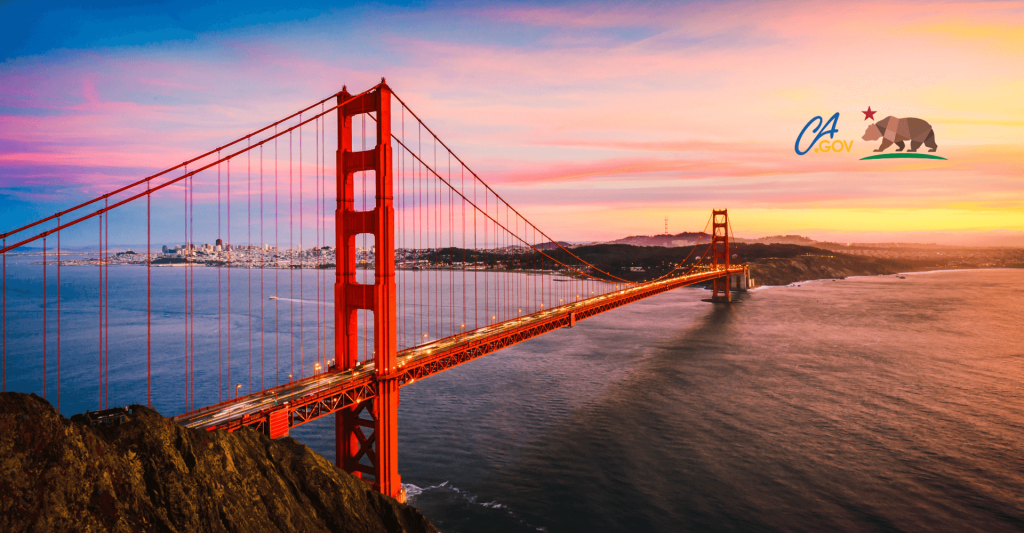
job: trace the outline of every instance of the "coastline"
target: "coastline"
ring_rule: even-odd
[[[747,292],[756,292],[773,288],[788,287],[792,287],[798,284],[831,281],[839,281],[858,278],[866,278],[882,276],[892,276],[919,275],[952,272],[1000,271],[1020,270],[1024,269],[1008,267],[981,267],[977,268],[937,269],[916,271],[912,270],[893,273],[894,274],[858,274],[840,277],[809,279],[797,280],[786,284],[768,285],[759,285],[747,290]]]
[[[854,276],[869,275],[886,275],[897,274],[911,265],[900,263],[848,256],[837,254],[828,256],[803,255],[785,258],[771,258],[757,259],[749,263],[751,275],[755,286],[784,286],[811,280],[844,279]]]

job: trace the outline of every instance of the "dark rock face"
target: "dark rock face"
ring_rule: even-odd
[[[247,428],[233,433],[185,429],[146,407],[135,406],[130,420],[117,427],[92,427],[63,418],[43,398],[19,393],[0,393],[0,531],[104,531],[219,532],[223,531],[342,532],[437,532],[433,525],[414,508],[381,495],[291,438],[272,440]]]

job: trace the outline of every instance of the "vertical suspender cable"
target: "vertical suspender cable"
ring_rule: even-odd
[[[330,292],[328,284],[329,278],[326,266],[327,256],[326,249],[328,245],[329,238],[327,221],[328,217],[327,202],[328,197],[326,191],[328,180],[326,174],[326,120],[321,118],[321,178],[322,182],[321,189],[321,224],[322,244],[321,265],[322,273],[321,278],[323,285],[322,293],[324,300],[322,307],[323,339],[325,364],[327,364],[328,353],[333,346],[327,342],[331,325],[331,321],[329,320],[327,299]],[[324,114],[324,105],[321,103],[321,113]]]
[[[363,357],[364,361],[370,359],[371,344],[371,340],[368,333],[371,314],[363,312],[363,327],[364,331],[363,340]],[[365,170],[361,172],[362,182],[362,211],[367,211],[367,198],[368,194],[367,179],[367,173]],[[367,148],[366,129],[366,113],[360,114],[361,120],[361,150],[365,152]],[[365,233],[362,236],[364,260],[364,276],[368,266],[368,256],[367,237]],[[373,313],[381,311],[374,308]],[[376,275],[376,270],[373,274]]]
[[[304,378],[304,289],[304,269],[303,254],[304,250],[303,245],[303,236],[304,232],[303,221],[303,143],[302,126],[298,128],[299,134],[299,201],[298,205],[299,219],[299,247],[298,251],[299,271],[299,349],[300,358],[299,376]]]
[[[490,309],[489,305],[490,301],[489,284],[490,277],[489,272],[484,274],[485,282],[485,316],[485,325],[490,325]],[[483,220],[483,243],[485,247],[484,262],[484,267],[488,270],[489,263],[488,259],[489,257],[487,245],[487,240],[489,220]],[[489,208],[489,200],[487,190],[485,190],[485,205],[484,209],[486,213]]]
[[[327,235],[326,218],[327,209],[326,204],[327,200],[326,189],[327,185],[326,172],[326,121],[322,116],[320,131],[320,178],[321,182],[320,189],[320,211],[318,218],[321,236],[321,248],[318,254],[320,263],[318,267],[321,297],[320,313],[322,344],[322,364],[325,370],[328,364],[328,345],[327,341],[328,323],[326,298],[328,293],[327,286],[327,273],[325,268],[326,254],[324,250],[327,246],[328,239]],[[324,105],[321,103],[321,114],[324,114]]]
[[[0,339],[0,355],[2,355],[2,383],[0,386],[1,391],[6,393],[6,251],[2,255],[2,314],[2,339]],[[6,249],[6,237],[2,242]]]
[[[479,264],[478,266],[477,218],[477,209],[473,209],[473,230],[474,234],[473,238],[474,254],[474,275],[473,279],[474,289],[474,329],[478,329],[479,325],[478,280]],[[475,179],[473,185],[474,189],[473,193],[474,197],[473,202],[475,206],[477,202],[477,185]]]
[[[150,184],[147,180],[147,246],[146,252],[147,278],[147,383],[147,406],[152,407],[151,384],[151,349],[152,345],[151,318],[151,235],[151,196],[148,192],[150,189]],[[218,184],[218,194],[219,192],[219,182]]]
[[[322,349],[321,338],[322,333],[321,326],[321,287],[320,274],[322,269],[320,267],[320,248],[321,244],[320,239],[320,201],[321,195],[320,190],[321,186],[320,177],[319,140],[320,122],[318,117],[315,121],[315,149],[314,153],[315,161],[315,215],[314,219],[315,225],[316,268],[315,272],[316,288],[316,304],[317,342],[317,363],[319,364],[322,358],[321,347]]]
[[[412,162],[413,166],[411,177],[411,194],[413,206],[411,230],[412,232],[413,248],[416,252],[416,269],[413,275],[413,304],[414,314],[411,319],[413,332],[412,339],[413,346],[418,345],[422,339],[422,311],[420,307],[422,303],[422,271],[421,267],[422,255],[422,242],[421,233],[423,228],[422,221],[422,206],[420,176],[420,162],[414,158]],[[418,143],[416,150],[420,150]]]
[[[189,343],[190,347],[189,352],[190,356],[189,360],[190,376],[189,382],[191,387],[189,396],[190,400],[190,410],[194,408],[195,386],[195,375],[194,362],[195,358],[194,339],[194,333],[195,329],[194,318],[195,314],[194,307],[194,265],[193,256],[195,253],[194,224],[194,182],[195,176],[193,175],[189,180],[189,248],[190,252],[189,269],[189,322]]]
[[[61,234],[59,229],[57,235],[57,330],[57,411],[60,412],[61,398],[61,319],[62,315],[61,308],[61,262],[62,258],[61,249]],[[57,219],[57,226],[60,227],[60,216]]]
[[[369,359],[368,353],[370,342],[368,334],[369,314],[364,312],[363,315],[363,328],[364,332],[363,339],[363,359],[364,361]],[[362,211],[367,211],[367,171],[361,171],[362,183]],[[366,152],[366,113],[360,114],[361,120],[361,150]],[[365,232],[362,237],[364,264],[364,277],[367,265],[368,253],[366,235]],[[374,308],[373,313],[381,311]]]
[[[462,249],[463,253],[462,262],[462,310],[463,308],[462,324],[463,328],[460,328],[460,332],[464,332],[464,327],[467,325],[466,298],[467,289],[466,285],[467,281],[466,270],[467,255],[466,248],[466,223],[465,210],[466,204],[464,199],[460,202],[462,217]],[[460,166],[461,182],[460,187],[465,194],[464,171],[464,167]]]
[[[103,310],[104,318],[104,347],[103,364],[104,386],[103,404],[106,409],[109,405],[109,391],[110,387],[109,380],[109,322],[109,278],[110,274],[109,267],[109,231],[110,223],[108,210],[105,214],[103,254],[104,259],[103,264],[104,276],[103,280],[104,304]],[[105,208],[108,207],[109,200],[105,200]]]
[[[315,122],[315,153],[315,215],[314,219],[315,225],[316,261],[316,298],[317,302],[316,311],[317,333],[317,362],[320,364],[323,358],[321,338],[322,334],[321,321],[321,275],[322,270],[320,267],[321,227],[320,223],[321,217],[320,203],[321,195],[320,164],[320,145],[319,141],[320,137],[320,122],[318,118]]]
[[[279,353],[280,343],[279,314],[279,272],[280,266],[278,257],[280,253],[279,230],[278,160],[278,142],[276,136],[277,132],[277,128],[275,125],[274,154],[274,198],[275,210],[274,219],[275,241],[275,253],[274,276],[275,286],[274,290],[275,298],[274,302],[275,312],[275,386],[279,384],[280,378]]]
[[[408,228],[407,221],[406,185],[407,160],[405,150],[405,123],[404,123],[405,111],[404,104],[400,109],[401,115],[401,130],[402,146],[400,150],[401,157],[400,182],[401,191],[399,197],[401,202],[401,226],[400,235],[402,240],[401,247],[403,251],[403,255],[407,256],[408,252],[405,236]],[[401,325],[403,330],[398,338],[407,341],[408,331],[408,323],[407,319],[408,309],[408,289],[410,284],[407,283],[408,275],[403,275],[402,294],[403,300],[398,306],[402,313]]]
[[[432,179],[435,189],[435,241],[440,263],[440,252],[443,248],[444,233],[443,200],[440,180],[436,179]],[[437,270],[436,295],[436,300],[437,318],[435,326],[435,338],[439,339],[444,337],[443,323],[445,314],[444,310],[443,270]],[[435,137],[434,150],[434,168],[437,169],[437,152],[436,139]]]
[[[184,212],[183,216],[184,228],[184,252],[186,259],[186,263],[184,271],[184,344],[184,396],[185,406],[184,411],[189,412],[189,368],[188,364],[189,358],[189,328],[188,314],[189,310],[188,303],[188,287],[189,289],[188,276],[189,272],[187,266],[190,259],[190,251],[188,245],[188,183],[187,179],[183,185],[184,196],[183,201]]]
[[[263,204],[264,200],[263,193],[263,146],[261,143],[260,148],[260,175],[259,179],[260,201],[260,239],[259,258],[260,262],[259,266],[260,288],[260,373],[261,381],[260,390],[265,390],[264,379],[264,304],[264,269],[266,260],[264,246],[264,221]]]
[[[217,393],[218,403],[222,402],[222,393],[223,389],[222,376],[222,308],[221,271],[223,262],[224,246],[224,242],[222,238],[221,227],[222,216],[221,211],[221,166],[218,162],[217,195],[217,241],[221,249],[218,251],[215,244],[215,251],[217,254],[217,285],[218,305],[217,326],[218,348],[218,370]],[[220,161],[220,152],[218,150],[217,157]]]
[[[252,288],[252,271],[253,263],[252,259],[253,249],[252,241],[251,202],[252,198],[251,191],[251,152],[247,150],[247,236],[247,304],[248,344],[248,365],[247,394],[252,394],[252,308],[251,304]]]
[[[43,237],[42,270],[43,270],[42,287],[43,304],[42,309],[43,335],[42,349],[43,361],[43,372],[42,389],[44,400],[47,396],[47,332],[48,328],[47,319],[47,309],[48,305],[47,296],[47,248],[46,237]]]
[[[450,316],[449,331],[457,331],[455,315],[454,280],[454,217],[452,189],[450,187],[448,191],[449,231],[449,240],[448,247],[452,252],[449,261],[449,312]],[[449,166],[448,173],[449,183],[451,183],[451,159],[450,154],[448,160]]]
[[[292,380],[295,372],[294,367],[294,259],[295,255],[294,244],[294,200],[293,187],[294,183],[293,174],[293,139],[292,132],[289,130],[289,287],[290,293],[289,304],[290,318],[289,322],[290,328],[290,366],[289,381]]]
[[[103,259],[102,252],[103,222],[103,218],[101,215],[98,219],[98,245],[97,262],[99,279],[98,280],[98,405],[97,410],[103,409],[103,315],[102,311],[103,307],[103,274],[102,263]]]
[[[105,273],[104,278],[104,358],[104,407],[109,409],[110,385],[109,369],[110,347],[110,336],[109,332],[110,324],[110,319],[109,315],[110,307],[109,301],[110,259],[109,231],[110,225],[110,212],[106,211],[106,222],[104,228],[104,255],[105,259],[104,264]],[[105,204],[110,204],[108,199]]]
[[[233,244],[231,240],[231,227],[230,174],[230,159],[226,163],[226,241],[224,245],[227,267],[227,292],[227,355],[226,360],[227,366],[227,383],[229,392],[233,387],[231,378],[232,364],[232,348],[231,343],[233,324],[231,318],[231,312],[232,308],[231,301],[231,273],[233,249]]]

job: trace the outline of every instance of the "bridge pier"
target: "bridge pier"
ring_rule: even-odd
[[[336,241],[337,249],[335,298],[335,360],[339,371],[354,369],[358,363],[358,310],[372,311],[374,323],[375,394],[373,399],[339,411],[336,416],[336,465],[371,484],[383,494],[405,501],[397,463],[397,412],[399,401],[399,382],[397,378],[397,315],[395,273],[395,241],[391,133],[391,90],[383,80],[377,88],[354,98],[344,89],[338,97],[338,123]],[[359,284],[356,278],[356,236],[360,234],[373,234],[375,241],[375,280],[372,286]],[[364,113],[376,113],[377,144],[373,149],[359,152],[352,152],[352,117]],[[375,205],[371,211],[355,211],[355,172],[373,171],[375,175]]]
[[[746,292],[750,287],[749,267],[745,266],[744,265],[742,274],[736,274],[729,276],[730,289],[733,291]]]

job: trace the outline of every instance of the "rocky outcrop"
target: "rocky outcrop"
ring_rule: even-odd
[[[836,254],[832,256],[825,255],[759,259],[750,263],[751,276],[757,286],[776,285],[786,285],[797,282],[820,279],[841,279],[851,276],[890,274],[911,270],[908,265],[901,265],[894,262]],[[823,254],[829,253],[823,250]]]
[[[414,508],[374,492],[366,484],[340,470],[302,444],[290,438],[272,440],[248,428],[232,433],[185,429],[144,406],[132,406],[132,416],[119,426],[92,426],[62,418],[46,401],[34,395],[0,393],[0,468],[0,531],[71,531],[252,532],[263,531],[310,532],[436,532],[432,524]]]

